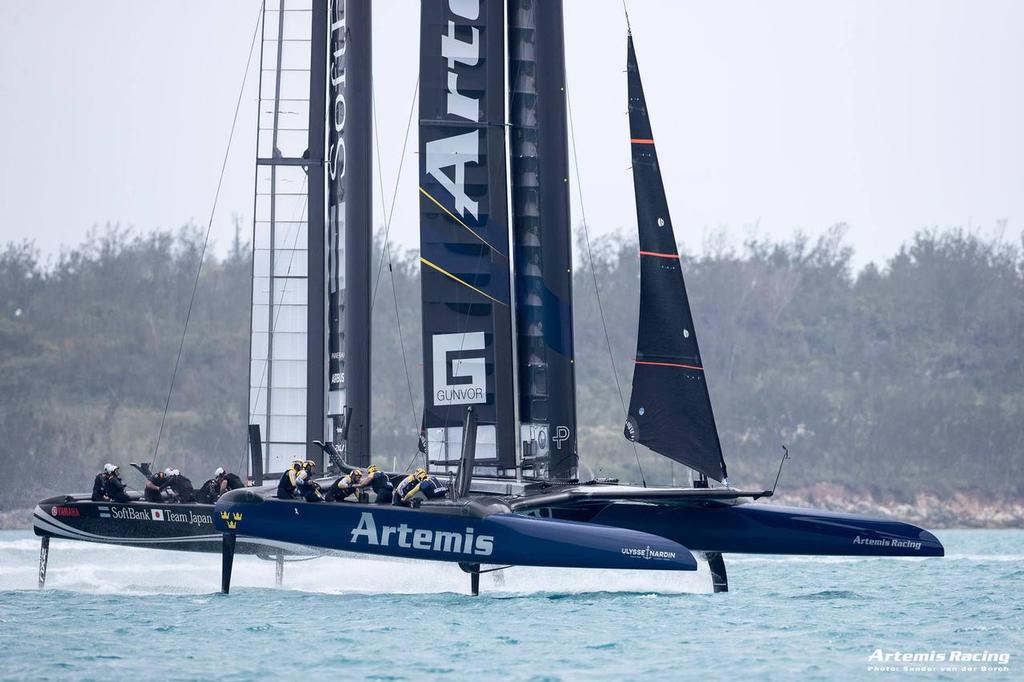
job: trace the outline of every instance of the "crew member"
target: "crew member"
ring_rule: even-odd
[[[281,499],[292,499],[296,497],[297,487],[298,482],[297,478],[300,472],[303,471],[304,464],[304,460],[295,460],[290,468],[283,473],[278,485],[276,496]]]
[[[180,473],[179,469],[173,469],[167,483],[167,487],[179,503],[191,503],[195,501],[195,494],[192,482],[186,477]]]
[[[358,500],[360,489],[356,486],[362,477],[362,471],[359,469],[353,469],[348,475],[337,478],[328,488],[324,495],[327,502],[340,502],[346,499],[349,495],[355,494]]]
[[[442,498],[447,495],[449,489],[435,476],[431,476],[424,468],[417,468],[413,475],[407,477],[400,484],[396,490],[395,503],[410,506],[414,499],[425,499],[429,500]]]
[[[367,476],[358,483],[355,487],[364,488],[369,487],[376,493],[375,504],[391,504],[393,497],[393,493],[394,487],[387,475],[383,471],[382,473],[376,465],[371,465],[367,470]]]
[[[117,470],[117,466],[111,463],[104,464],[103,471],[98,473],[94,479],[91,501],[97,502],[100,501],[110,501],[105,492],[106,486],[106,482],[110,475]]]
[[[421,467],[416,469],[413,473],[407,476],[396,486],[394,494],[394,504],[404,504],[405,497],[409,492],[418,487],[420,482],[426,479],[427,474],[426,470]]]
[[[170,469],[168,468],[161,472],[149,475],[144,489],[144,499],[148,502],[153,502],[158,503],[163,501],[163,491],[168,487]]]
[[[301,469],[296,476],[296,488],[298,495],[308,502],[323,502],[324,498],[319,485],[314,478],[316,467],[315,463],[311,460],[305,460]]]
[[[132,501],[125,491],[126,487],[119,474],[119,470],[116,465],[108,464],[104,468],[107,475],[104,484],[104,493],[109,500],[116,502],[128,502]],[[112,468],[108,472],[108,466]]]
[[[230,472],[226,472],[224,468],[219,467],[215,470],[214,477],[218,483],[218,490],[220,495],[228,491],[246,487],[240,476]]]

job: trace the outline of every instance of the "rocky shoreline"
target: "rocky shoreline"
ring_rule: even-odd
[[[947,496],[941,496],[933,492],[918,492],[912,501],[900,500],[890,496],[875,496],[870,493],[854,491],[841,486],[819,485],[811,487],[781,491],[768,503],[788,506],[807,507],[876,516],[909,522],[931,529],[966,528],[1024,528],[1024,504],[1020,499],[1000,498],[977,493],[957,492]]]
[[[819,485],[782,491],[766,503],[788,506],[804,507],[870,515],[910,522],[931,529],[958,528],[1024,528],[1024,503],[1019,499],[1000,499],[987,495],[958,492],[947,497],[928,492],[918,493],[911,502],[889,497],[876,497],[869,493],[852,491],[841,486]],[[18,509],[0,510],[0,530],[31,529],[32,509]]]

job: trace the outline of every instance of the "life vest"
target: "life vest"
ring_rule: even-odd
[[[415,475],[408,475],[401,481],[395,489],[395,495],[400,499],[404,498],[406,494],[412,490],[419,482]]]
[[[277,490],[277,497],[283,499],[294,499],[297,488],[296,472],[295,469],[290,467],[282,476],[279,482]]]

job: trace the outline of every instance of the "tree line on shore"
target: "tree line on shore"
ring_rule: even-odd
[[[720,245],[682,260],[715,412],[732,481],[745,487],[771,486],[784,442],[794,455],[783,476],[786,485],[836,484],[878,495],[912,498],[917,491],[972,491],[1012,497],[1024,492],[1024,254],[1023,245],[959,230],[921,231],[885,263],[856,270],[839,226],[817,239],[751,239],[738,248]],[[103,462],[151,461],[202,243],[198,228],[141,233],[110,227],[45,263],[31,243],[8,243],[0,252],[0,461],[9,475],[0,478],[0,510],[28,506],[46,495],[84,489]],[[249,245],[238,236],[222,256],[207,254],[156,461],[203,481],[216,466],[245,467],[251,254]],[[576,249],[583,257],[573,273],[581,473],[639,481],[662,483],[684,480],[682,470],[641,447],[637,455],[621,435],[623,415],[614,372],[628,402],[637,315],[639,266],[635,238],[617,232]],[[391,247],[375,292],[373,362],[374,459],[384,467],[404,468],[414,456],[422,394],[418,259],[415,252]]]

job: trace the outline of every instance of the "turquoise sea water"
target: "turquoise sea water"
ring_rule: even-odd
[[[0,532],[0,679],[215,679],[240,680],[277,677],[341,679],[479,679],[483,680],[706,679],[1024,679],[1024,531],[939,531],[948,553],[946,558],[917,560],[726,556],[732,592],[713,596],[705,566],[696,575],[519,569],[483,576],[481,598],[468,597],[468,578],[454,566],[355,559],[324,559],[287,565],[284,590],[273,588],[274,565],[248,556],[237,559],[232,595],[219,595],[219,557],[53,541],[47,590],[35,590],[38,540],[28,532]],[[877,648],[887,652],[1008,653],[1008,663],[915,663],[927,672],[904,673],[902,663],[876,663],[868,659]],[[896,673],[870,669],[878,665],[896,668]]]

